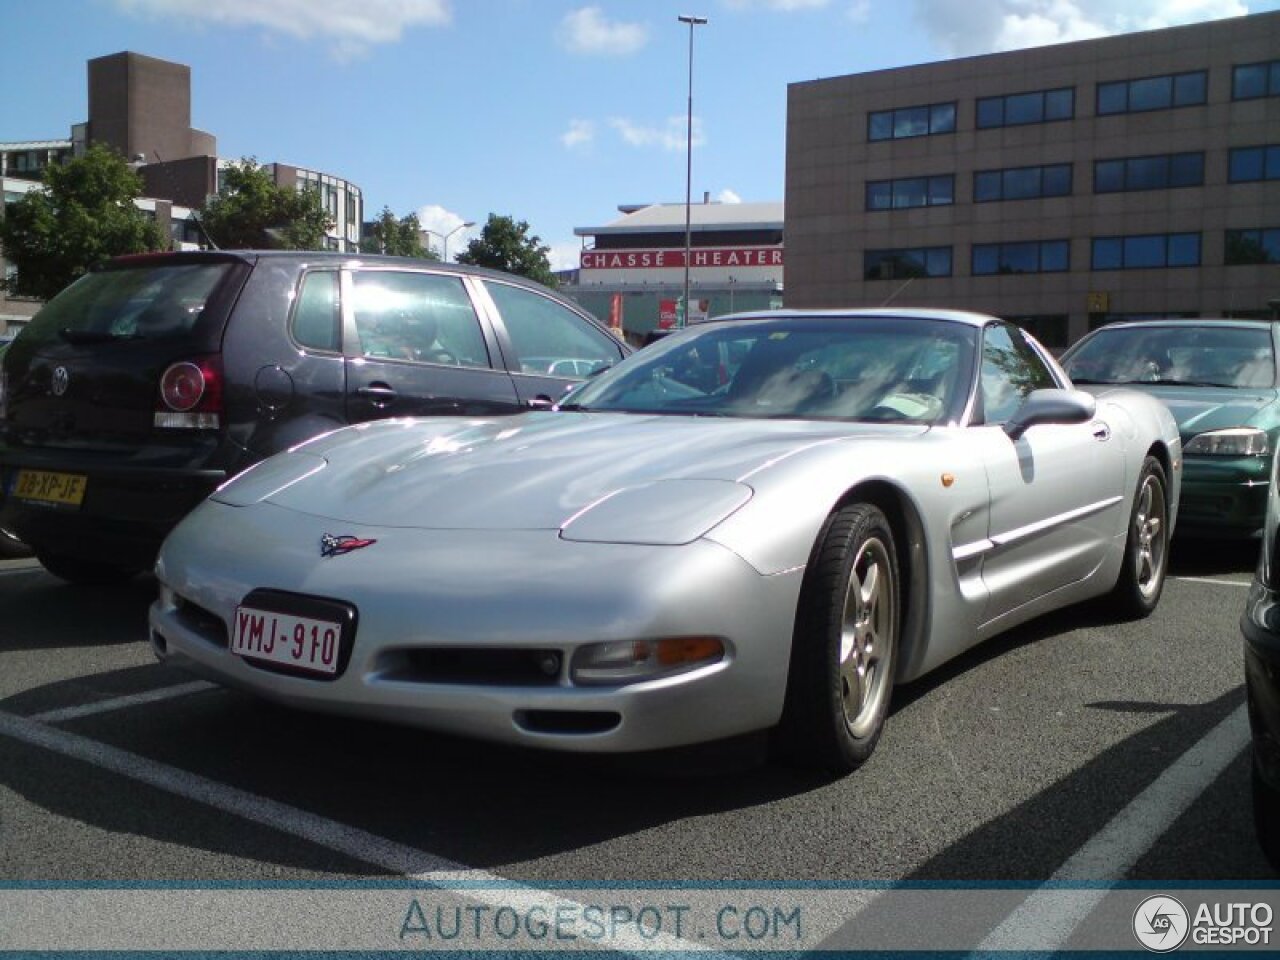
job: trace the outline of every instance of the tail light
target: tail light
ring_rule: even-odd
[[[169,365],[160,378],[159,392],[154,415],[154,426],[158,428],[179,429],[218,429],[221,425],[223,409],[223,381],[220,358],[216,355],[175,362]]]

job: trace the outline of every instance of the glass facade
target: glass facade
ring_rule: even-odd
[[[1097,84],[1096,111],[1098,115],[1106,115],[1150,111],[1205,104],[1207,100],[1207,70]]]
[[[972,274],[976,276],[1028,274],[1051,272],[1066,272],[1069,268],[1069,241],[1065,240],[983,244],[975,244],[972,248]]]
[[[1189,152],[1176,154],[1101,160],[1094,162],[1094,192],[1101,193],[1152,190],[1204,185],[1204,152]]]
[[[1280,263],[1280,227],[1274,228],[1229,230],[1225,231],[1224,261],[1226,265],[1272,264]]]
[[[981,98],[976,100],[976,126],[982,129],[1066,120],[1074,117],[1074,87]]]
[[[956,132],[956,102],[928,105],[868,113],[868,140],[875,141],[907,138]]]
[[[931,247],[927,248],[912,248],[869,250],[864,253],[864,277],[868,280],[888,280],[914,278],[944,277],[952,275],[952,247]]]
[[[987,202],[1071,195],[1072,189],[1072,164],[1058,164],[980,171],[974,173],[974,202]]]
[[[1276,96],[1280,96],[1280,59],[1267,62],[1234,66],[1232,77],[1232,98],[1238,100]]]
[[[935,176],[876,181],[866,183],[866,210],[873,211],[928,206],[949,205],[954,202],[954,175],[940,175]]]
[[[1233,148],[1229,153],[1229,163],[1228,178],[1230,182],[1244,182],[1280,179],[1280,145],[1269,145],[1265,146]]]
[[[1171,233],[1131,236],[1094,238],[1092,242],[1091,268],[1096,271],[1186,267],[1199,265],[1201,261],[1201,235],[1197,233]]]

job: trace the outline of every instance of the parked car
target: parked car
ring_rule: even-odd
[[[31,546],[48,571],[74,582],[125,578],[151,565],[161,540],[180,518],[225,480],[265,457],[346,424],[406,415],[493,416],[554,404],[577,374],[525,371],[520,357],[574,358],[613,365],[629,350],[575,304],[538,285],[507,274],[442,263],[312,252],[201,252],[124,257],[86,275],[48,303],[7,350],[0,367],[0,524]]]
[[[1112,323],[1089,334],[1065,352],[1061,362],[1074,383],[1088,389],[1119,384],[1150,393],[1169,405],[1180,425],[1185,463],[1179,533],[1188,537],[1243,538],[1259,536],[1263,523],[1271,458],[1280,437],[1280,391],[1277,376],[1277,339],[1280,326],[1263,320],[1174,319],[1155,321]]]
[[[267,460],[221,489],[180,523],[164,544],[156,567],[160,590],[149,619],[157,656],[206,677],[294,706],[360,715],[512,743],[580,751],[636,751],[714,740],[773,727],[783,749],[823,769],[845,772],[868,758],[878,740],[895,682],[917,678],[987,637],[1063,605],[1107,594],[1121,616],[1146,616],[1161,598],[1180,485],[1181,442],[1169,410],[1148,395],[1116,389],[1094,396],[1075,390],[1050,356],[1011,325],[977,314],[940,311],[848,311],[754,315],[690,327],[646,348],[576,389],[558,409],[503,419],[438,419],[359,424]],[[674,377],[694,354],[724,367],[704,388]]]
[[[1267,504],[1261,553],[1241,621],[1244,638],[1244,660],[1248,712],[1252,734],[1251,762],[1252,802],[1257,837],[1263,850],[1273,867],[1280,871],[1280,552],[1280,497],[1274,458]]]

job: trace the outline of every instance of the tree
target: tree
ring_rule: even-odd
[[[525,221],[516,222],[512,217],[490,214],[480,236],[469,241],[466,249],[454,259],[460,263],[482,266],[524,276],[552,287],[557,284],[547,255],[550,249],[537,235],[529,235],[529,224]]]
[[[11,294],[47,300],[98,263],[117,255],[167,249],[168,241],[154,221],[133,203],[142,192],[142,181],[118,153],[103,145],[92,145],[82,157],[44,169],[41,189],[31,191],[8,206],[0,223],[0,245],[7,260],[16,268],[16,276],[8,282],[0,281]]]
[[[301,191],[277,185],[269,171],[250,156],[224,168],[219,192],[208,199],[200,214],[200,220],[206,234],[217,247],[233,249],[256,248],[276,248],[300,250],[324,250],[326,234],[335,224],[325,209],[317,189],[309,187]]]
[[[361,244],[361,252],[435,260],[439,259],[438,255],[424,246],[422,240],[422,228],[416,213],[397,219],[389,207],[384,206],[379,218],[373,224]]]

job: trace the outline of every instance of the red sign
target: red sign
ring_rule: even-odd
[[[678,319],[677,302],[675,299],[661,299],[659,302],[659,316],[658,329],[669,329],[675,326]]]
[[[623,326],[623,299],[621,293],[615,293],[611,299],[609,318],[609,327],[616,330],[621,330]]]
[[[662,249],[658,250],[599,250],[583,251],[581,255],[581,269],[648,269],[683,268],[685,264],[684,249]],[[783,263],[783,247],[745,247],[741,248],[696,248],[691,251],[691,268],[743,267],[781,267]]]

